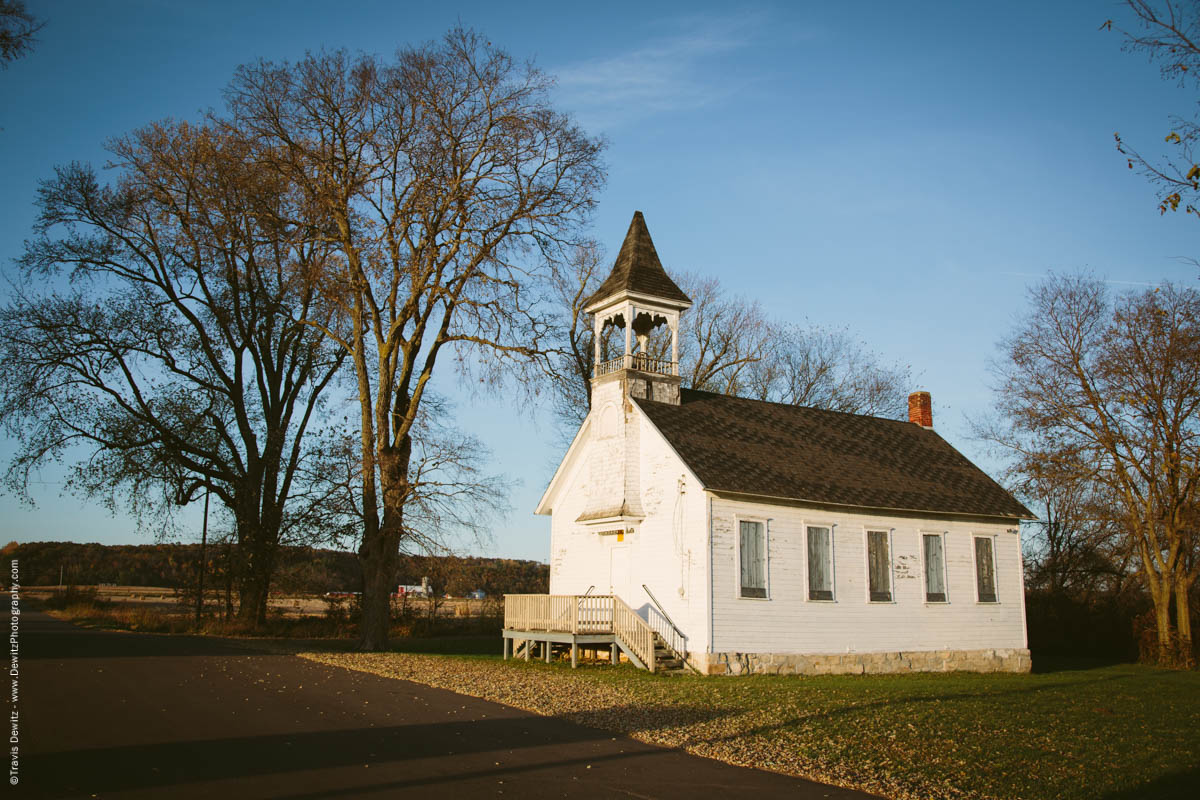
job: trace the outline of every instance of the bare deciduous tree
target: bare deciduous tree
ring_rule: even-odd
[[[1162,0],[1124,0],[1136,20],[1137,30],[1122,30],[1125,50],[1145,54],[1160,66],[1162,77],[1183,86],[1200,87],[1200,4],[1194,1]],[[1200,142],[1200,125],[1195,118],[1176,117],[1170,118],[1170,129],[1165,136],[1165,142],[1174,146],[1175,154],[1155,161],[1144,157],[1116,133],[1117,150],[1127,157],[1128,166],[1146,176],[1159,190],[1160,212],[1175,211],[1182,205],[1186,213],[1200,215],[1200,164],[1197,157],[1197,146]],[[1104,26],[1111,27],[1111,20]]]
[[[552,307],[555,312],[552,341],[556,344],[550,350],[548,367],[543,378],[547,385],[554,411],[564,428],[574,430],[585,418],[590,408],[590,381],[594,372],[593,324],[592,317],[584,312],[585,302],[596,290],[602,281],[607,270],[603,248],[592,240],[570,249],[565,257],[552,261],[553,267],[550,278]]]
[[[689,388],[728,394],[742,394],[752,368],[770,357],[778,342],[775,329],[758,302],[739,296],[730,296],[716,278],[686,273],[680,275],[680,285],[694,303],[680,319],[679,355],[681,375]],[[658,356],[669,358],[669,341],[660,340]]]
[[[1031,309],[1003,345],[1007,358],[997,369],[996,404],[1000,419],[984,432],[988,438],[1015,453],[1020,461],[1091,483],[1115,505],[1115,516],[1155,604],[1159,663],[1189,665],[1194,662],[1188,595],[1197,576],[1198,512],[1200,505],[1200,292],[1171,286],[1112,299],[1102,282],[1083,277],[1054,277],[1031,290]],[[1173,598],[1176,615],[1174,626],[1170,616]]]
[[[23,0],[0,0],[0,68],[7,68],[8,63],[28,54],[32,49],[36,34],[45,25],[29,14]]]
[[[908,366],[899,364],[887,366],[847,329],[824,329],[816,326],[774,325],[768,355],[752,365],[745,380],[743,394],[768,401],[900,419],[907,418],[907,400],[912,380]]]
[[[38,232],[20,261],[20,286],[51,286],[40,292],[22,291],[0,314],[0,419],[21,444],[8,471],[9,484],[23,491],[39,464],[83,454],[72,470],[70,488],[156,515],[208,488],[233,516],[243,561],[240,616],[251,622],[264,620],[270,579],[280,538],[307,526],[308,508],[291,498],[305,453],[304,441],[323,392],[344,360],[306,320],[331,320],[305,275],[324,267],[329,247],[311,241],[306,229],[280,223],[297,197],[271,173],[255,168],[244,143],[204,127],[170,123],[147,127],[109,145],[119,180],[103,187],[90,168],[73,163],[40,187]]]
[[[1105,492],[1105,487],[1071,471],[1071,464],[1060,461],[1047,462],[1021,458],[1007,470],[1008,484],[1012,491],[1040,511],[1041,518],[1030,523],[1032,535],[1025,540],[1026,590],[1044,592],[1053,597],[1069,596],[1088,606],[1100,595],[1113,596],[1125,592],[1137,574],[1133,550],[1112,510],[1118,506]]]
[[[426,394],[411,434],[413,443],[409,469],[410,495],[405,511],[405,551],[445,556],[453,551],[451,540],[467,536],[476,544],[485,539],[493,523],[508,514],[512,482],[483,470],[492,454],[479,439],[456,428],[452,421],[452,405],[436,394]],[[338,531],[338,546],[359,545],[364,526],[362,458],[359,438],[340,433],[326,437],[319,457],[306,462],[306,484],[320,491],[322,496],[313,505],[326,515],[325,529]]]
[[[530,65],[519,65],[480,36],[460,28],[436,43],[400,51],[393,62],[338,53],[311,55],[291,66],[265,63],[241,69],[228,92],[234,126],[257,139],[261,161],[272,165],[305,196],[304,218],[325,241],[338,248],[342,259],[318,278],[322,291],[338,305],[346,329],[327,331],[348,356],[355,375],[360,412],[364,531],[359,552],[365,576],[361,648],[374,651],[386,646],[390,591],[401,542],[412,535],[405,517],[413,497],[413,430],[438,365],[448,360],[483,382],[526,367],[543,352],[546,329],[532,276],[543,251],[574,237],[603,179],[600,142],[590,138],[549,102],[550,79]]]

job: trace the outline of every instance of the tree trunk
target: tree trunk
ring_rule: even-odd
[[[364,578],[359,648],[365,651],[379,651],[387,649],[390,623],[390,595],[393,589],[397,563],[396,555],[399,544],[399,535],[390,532],[383,525],[374,540],[372,547],[359,549]]]
[[[267,595],[260,583],[245,574],[239,581],[239,603],[237,615],[239,622],[252,627],[257,627],[261,624],[260,616],[265,617],[265,610]]]
[[[234,576],[233,558],[232,547],[233,549],[232,538],[227,543],[226,547],[225,568],[225,607],[224,620],[228,623],[233,617],[232,591]]]
[[[271,537],[265,536],[264,526],[253,524],[239,536],[243,556],[239,578],[240,603],[237,617],[241,622],[257,627],[264,625],[267,617],[270,584],[272,579],[277,555],[275,540],[278,535],[277,529]]]
[[[1171,628],[1170,617],[1171,586],[1167,582],[1159,580],[1151,588],[1151,595],[1154,605],[1156,623],[1157,643],[1157,654],[1156,663],[1161,666],[1174,666],[1175,658],[1175,637]]]
[[[1176,618],[1176,631],[1178,639],[1177,662],[1180,667],[1192,670],[1196,665],[1194,645],[1191,634],[1189,586],[1185,575],[1181,574],[1177,577],[1175,588]]]
[[[364,540],[359,552],[364,578],[359,648],[365,651],[379,651],[387,648],[390,623],[390,597],[397,572],[399,545],[403,536],[403,504],[407,494],[408,461],[411,454],[411,447],[407,445],[399,449],[385,448],[378,453],[378,464],[382,486],[383,519],[374,535],[370,535],[370,529],[364,530]]]

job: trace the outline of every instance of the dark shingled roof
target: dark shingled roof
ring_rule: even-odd
[[[641,407],[707,489],[794,500],[871,508],[1032,519],[1033,514],[936,433],[909,422],[760,401],[685,389],[679,405],[635,399]]]
[[[636,210],[611,273],[596,292],[585,301],[587,305],[625,290],[690,304],[690,300],[665,272],[659,259],[641,211]]]

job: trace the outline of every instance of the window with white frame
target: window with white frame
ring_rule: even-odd
[[[739,557],[740,565],[740,596],[750,598],[767,598],[767,545],[764,523],[757,521],[740,520],[740,533]]]
[[[880,530],[868,530],[867,534],[867,560],[868,572],[869,600],[873,602],[890,602],[892,598],[891,575],[891,564],[889,542],[889,532]]]
[[[808,526],[807,531],[808,578],[808,596],[810,600],[833,600],[833,557],[831,527]]]
[[[944,550],[944,541],[941,534],[922,534],[923,543],[926,602],[947,602]]]
[[[974,541],[975,545],[975,563],[977,583],[977,596],[979,602],[996,603],[997,599],[994,554],[993,539],[985,537],[976,537]]]

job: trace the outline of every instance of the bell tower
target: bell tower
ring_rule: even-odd
[[[594,316],[594,372],[592,382],[593,408],[603,385],[615,382],[621,385],[623,396],[676,404],[680,402],[680,379],[678,365],[678,325],[680,313],[691,306],[691,301],[666,273],[662,266],[645,222],[642,212],[636,210],[611,273],[596,292],[586,302],[584,311]],[[624,329],[624,349],[621,355],[603,359],[602,336],[610,326]],[[670,332],[670,352],[650,352],[650,332],[664,324]]]
[[[642,504],[639,416],[633,413],[633,398],[679,405],[681,400],[678,361],[678,319],[692,303],[664,271],[640,210],[632,220],[611,274],[585,303],[585,311],[594,316],[595,367],[591,385],[591,439],[586,487],[587,502],[576,522],[603,535],[615,535],[619,541],[636,532],[645,516]],[[623,353],[604,359],[602,336],[611,327],[623,329]],[[670,332],[669,351],[662,342],[652,349],[651,333],[664,324]]]

